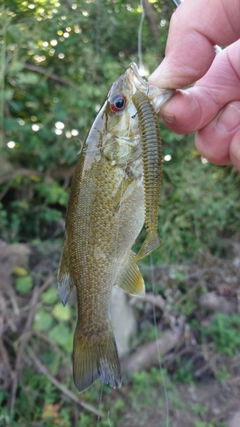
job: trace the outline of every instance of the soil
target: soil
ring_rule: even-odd
[[[230,356],[222,354],[211,341],[200,342],[197,335],[191,325],[193,320],[203,328],[207,328],[216,312],[231,315],[238,312],[240,295],[240,247],[236,240],[232,242],[225,258],[216,258],[209,254],[200,254],[196,261],[182,265],[158,266],[154,271],[157,288],[161,288],[162,303],[161,310],[156,301],[156,321],[159,331],[163,334],[170,330],[181,330],[179,344],[163,355],[163,364],[172,385],[168,391],[170,427],[240,427],[240,351]],[[16,370],[24,368],[24,358],[16,356],[15,360],[10,349],[13,336],[23,341],[31,329],[34,315],[30,316],[21,308],[36,304],[38,295],[33,292],[37,289],[45,289],[55,281],[60,253],[60,246],[58,242],[40,244],[36,246],[26,245],[10,245],[0,241],[0,385],[10,396],[8,406],[14,401],[16,392]],[[126,427],[141,426],[146,427],[165,426],[167,408],[163,396],[163,390],[157,389],[150,408],[145,407],[139,396],[139,406],[133,409],[128,395],[132,391],[129,384],[122,389],[114,391],[117,397],[121,397],[127,404],[120,426]],[[16,266],[30,271],[34,282],[34,288],[26,295],[19,295],[14,286]],[[151,308],[148,301],[137,302],[130,300],[130,304],[135,304],[138,315],[138,328],[141,333],[145,324],[153,321]],[[188,384],[173,380],[174,375],[186,361],[192,364],[192,381]],[[149,267],[142,267],[146,279],[150,273]],[[163,399],[162,409],[159,409],[159,397]],[[195,304],[191,310],[188,303]]]

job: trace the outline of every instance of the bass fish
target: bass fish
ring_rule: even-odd
[[[65,235],[58,274],[58,287],[60,298],[65,306],[72,288],[76,287],[78,318],[74,338],[73,361],[73,375],[75,386],[79,392],[86,390],[97,378],[115,388],[121,386],[121,370],[115,341],[108,315],[108,309],[112,288],[116,286],[133,295],[142,296],[145,291],[145,285],[136,262],[158,247],[160,242],[157,232],[157,212],[160,194],[161,162],[161,148],[160,133],[155,113],[172,94],[172,90],[163,90],[147,84],[140,75],[136,64],[132,63],[124,74],[114,82],[89,132],[78,160],[72,180],[67,215]],[[131,249],[145,222],[147,227],[147,237],[137,256]]]

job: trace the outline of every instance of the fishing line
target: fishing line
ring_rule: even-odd
[[[161,361],[160,348],[159,350],[158,334],[156,318],[156,311],[154,303],[153,305],[153,313],[154,323],[155,337],[157,349],[157,353],[159,365],[160,372],[162,380],[165,399],[166,409],[166,427],[169,427],[169,403],[166,382]],[[143,3],[143,0],[140,0],[140,6],[142,10],[142,13],[138,31],[138,52],[139,66],[139,70],[143,69],[142,50],[142,31],[145,14]],[[154,269],[152,257],[152,254],[150,254],[151,273],[152,291],[154,295],[155,293],[155,284]],[[147,94],[148,96],[149,89],[149,85],[147,85]]]
[[[140,0],[140,5],[142,12],[140,21],[138,31],[138,53],[139,65],[139,69],[143,69],[142,52],[142,32],[143,22],[145,17],[145,13],[143,4],[143,0]]]
[[[156,342],[157,352],[159,367],[160,372],[163,385],[164,394],[166,407],[166,427],[169,427],[169,402],[167,389],[166,382],[166,378],[163,371],[163,365],[162,367],[161,357],[158,338],[158,332],[156,318],[156,310],[154,302],[152,305],[154,321],[155,338]],[[150,254],[151,275],[151,279],[152,289],[153,295],[155,295],[155,284],[154,267],[153,263],[152,254]]]

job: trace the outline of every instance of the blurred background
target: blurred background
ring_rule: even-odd
[[[164,156],[162,193],[159,211],[159,230],[163,243],[153,256],[140,265],[147,287],[147,296],[139,300],[114,290],[111,307],[111,315],[122,360],[123,387],[115,391],[97,381],[88,391],[78,396],[73,385],[71,368],[72,341],[76,320],[76,302],[73,294],[64,309],[56,292],[56,277],[64,231],[64,227],[71,177],[84,140],[110,86],[132,61],[138,62],[137,39],[141,10],[138,0],[61,0],[6,0],[0,8],[0,322],[0,426],[24,426],[128,427],[132,426],[239,427],[240,355],[240,315],[239,310],[240,288],[240,175],[230,167],[217,167],[202,158],[194,148],[193,135],[175,135],[161,123]],[[163,59],[170,18],[174,10],[171,0],[143,0],[145,15],[142,38],[144,71],[146,78]],[[144,230],[136,243],[139,247],[144,238]],[[166,420],[169,407],[169,425]]]

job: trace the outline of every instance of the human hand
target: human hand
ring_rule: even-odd
[[[171,20],[166,50],[166,56],[164,60],[149,78],[150,82],[162,88],[179,88],[197,81],[194,87],[184,90],[178,90],[174,96],[161,108],[161,114],[165,122],[170,129],[178,133],[188,133],[196,131],[195,144],[202,156],[219,165],[232,164],[240,171],[240,39],[240,0],[202,0],[198,1],[190,0],[185,0],[177,9]],[[216,56],[213,45],[230,45]]]

